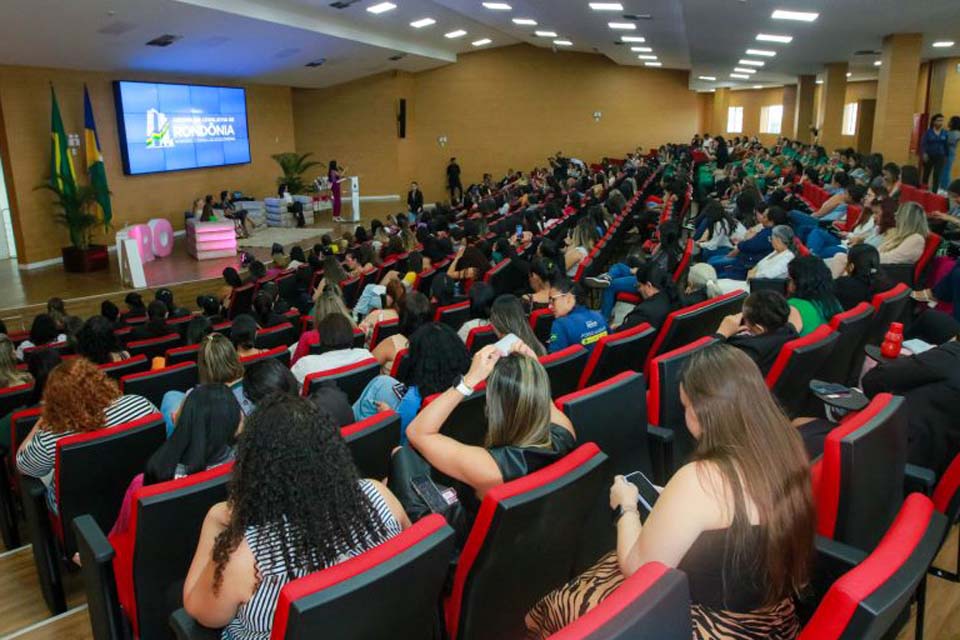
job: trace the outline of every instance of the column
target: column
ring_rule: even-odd
[[[814,123],[814,95],[816,88],[816,75],[800,75],[796,87],[796,94],[792,133],[792,138],[808,143],[812,141],[812,136],[809,129]]]
[[[787,85],[783,86],[781,135],[795,139],[795,125],[797,89],[797,85]]]
[[[712,124],[711,124],[712,129],[708,132],[713,136],[722,135],[726,137],[726,129],[730,92],[729,88],[717,88],[714,94],[713,111]]]
[[[821,87],[821,101],[820,112],[822,120],[820,124],[820,137],[821,145],[829,152],[836,148],[841,147],[843,142],[841,137],[846,88],[846,74],[849,66],[845,62],[826,64],[824,75],[824,81]]]
[[[882,64],[880,68],[872,144],[872,152],[883,154],[884,160],[904,164],[909,162],[909,148],[913,123],[913,117],[922,42],[922,34],[891,34],[884,38],[882,52]]]

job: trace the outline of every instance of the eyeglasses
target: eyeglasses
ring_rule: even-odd
[[[572,295],[568,292],[566,293],[560,293],[555,295],[548,298],[548,306],[555,306],[557,300],[565,296]]]

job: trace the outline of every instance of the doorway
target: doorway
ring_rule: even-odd
[[[17,256],[17,250],[13,231],[12,218],[7,188],[6,187],[2,155],[0,155],[0,260],[15,259]]]

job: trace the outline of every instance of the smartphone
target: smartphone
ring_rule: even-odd
[[[516,236],[518,241],[522,241],[523,237],[523,226],[519,224],[517,225],[516,226]]]
[[[648,515],[652,510],[654,505],[659,497],[660,493],[654,484],[640,471],[636,471],[625,476],[625,480],[634,484],[639,490],[638,504]]]
[[[430,509],[432,513],[437,513],[441,514],[445,513],[449,505],[446,499],[432,480],[427,476],[416,476],[411,479],[411,483],[414,490],[424,501]]]
[[[816,395],[833,396],[843,396],[850,395],[850,389],[846,386],[834,383],[819,383],[815,384],[811,384],[811,388]]]
[[[514,344],[520,340],[516,335],[511,333],[505,336],[495,343],[495,346],[502,356],[506,356],[509,355]]]

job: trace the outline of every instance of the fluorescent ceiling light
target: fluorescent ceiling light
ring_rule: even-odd
[[[738,64],[749,66],[762,67],[765,65],[765,62],[757,60],[745,59],[740,59]]]
[[[746,54],[749,55],[767,57],[774,57],[776,54],[776,52],[771,50],[755,49],[746,49]]]
[[[937,41],[931,44],[933,47],[942,48],[948,48],[954,46],[954,41]]]
[[[559,35],[553,31],[539,30],[535,31],[535,35],[539,37],[544,37],[555,38]]]
[[[882,65],[882,61],[878,60],[873,63],[874,66],[878,67]]]
[[[518,25],[535,26],[538,24],[537,21],[529,18],[515,18],[511,21]]]
[[[785,10],[778,9],[773,12],[771,17],[774,19],[799,21],[804,22],[813,22],[819,17],[819,13],[813,12],[805,12]]]
[[[659,58],[655,55],[646,55],[642,54],[637,56],[639,60],[650,60],[655,61]]]
[[[483,6],[488,9],[491,10],[509,11],[512,10],[512,6],[506,3],[496,2],[483,2]]]
[[[764,87],[761,85],[753,85],[753,89],[761,89]]]
[[[765,34],[761,33],[756,36],[756,41],[773,42],[787,44],[792,42],[793,37],[786,35],[779,35]]]
[[[488,38],[485,38],[472,42],[472,46],[477,47],[484,46],[489,44],[492,43],[492,40]]]
[[[645,43],[645,37],[639,36],[631,36],[625,35],[621,37],[621,42],[628,43]]]
[[[716,77],[712,76],[698,76],[699,81],[700,80],[709,81],[716,81]]]
[[[384,13],[391,10],[395,9],[396,5],[390,2],[382,2],[375,5],[368,7],[366,10],[371,13],[376,14]]]
[[[819,79],[815,81],[815,84],[820,85],[822,85],[824,81]]]
[[[418,29],[422,28],[436,24],[436,20],[432,18],[423,18],[410,23],[410,27],[411,26]]]
[[[589,5],[592,10],[597,11],[623,11],[623,5],[618,2],[590,2]]]
[[[452,39],[459,38],[466,35],[467,31],[460,29],[445,34],[445,38]]]
[[[652,52],[652,48],[651,47],[639,46],[633,46],[632,48],[631,46],[631,51],[639,53],[648,53]]]
[[[661,67],[663,63],[659,62],[644,62],[645,66],[652,67]]]
[[[559,39],[553,41],[553,44],[557,46],[572,46],[573,42],[569,40]]]
[[[847,78],[849,78],[853,75],[852,74],[851,72],[847,72],[846,75]]]
[[[728,75],[732,78],[743,79],[750,79],[749,75],[742,74],[732,73]]]
[[[636,24],[629,22],[609,22],[608,24],[609,28],[616,30],[631,30],[631,31],[636,29]]]
[[[740,67],[735,67],[734,70],[736,72],[746,74],[755,74],[756,70],[755,69]]]

